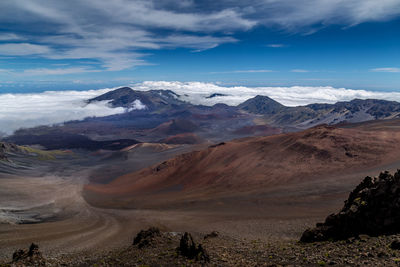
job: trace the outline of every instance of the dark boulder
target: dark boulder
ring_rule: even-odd
[[[39,246],[36,244],[32,243],[29,248],[28,250],[24,249],[20,249],[15,251],[13,254],[13,263],[17,263],[22,265],[26,265],[30,266],[31,265],[40,266],[44,266],[45,264],[45,260],[39,250]]]
[[[400,170],[393,175],[388,172],[383,172],[376,178],[367,177],[351,192],[342,209],[339,213],[329,215],[326,219],[324,223],[318,223],[315,228],[306,230],[299,241],[306,242],[310,242],[330,240],[342,240],[351,237],[355,237],[361,234],[366,234],[372,236],[400,233]]]
[[[400,239],[397,239],[393,241],[390,246],[391,249],[400,250]]]
[[[209,261],[209,256],[205,249],[204,249],[200,243],[197,247],[190,233],[185,232],[180,241],[180,245],[177,249],[180,254],[190,259],[194,259],[198,261],[210,262]]]
[[[155,238],[161,236],[161,233],[159,229],[155,227],[151,227],[147,230],[142,230],[138,233],[134,239],[133,244],[138,246],[138,248],[148,247],[149,246],[153,243]]]

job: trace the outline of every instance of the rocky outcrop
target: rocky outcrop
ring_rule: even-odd
[[[332,214],[327,217],[324,223],[318,223],[315,228],[306,230],[301,237],[301,241],[305,242],[309,242],[329,240],[338,240],[365,234],[372,236],[400,233],[400,169],[393,175],[386,171],[374,178],[367,177],[350,193],[349,197],[341,211],[336,214]]]
[[[161,235],[161,233],[159,229],[155,227],[151,227],[147,230],[141,230],[134,239],[133,244],[134,245],[138,246],[138,248],[142,248],[150,246],[153,244],[156,237],[160,237]]]
[[[190,259],[194,259],[198,261],[202,261],[209,262],[209,256],[205,249],[204,249],[200,243],[197,247],[190,233],[185,232],[180,241],[180,245],[177,249],[180,254]]]
[[[7,156],[8,153],[17,151],[18,149],[19,148],[15,145],[10,143],[0,142],[0,160],[5,161],[9,161],[8,157]]]
[[[44,258],[39,250],[39,246],[36,244],[32,243],[29,248],[28,250],[24,249],[22,249],[16,250],[13,254],[13,263],[17,265],[18,266],[44,266],[46,263]]]

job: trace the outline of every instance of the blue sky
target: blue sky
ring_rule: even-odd
[[[84,0],[59,1],[45,0],[2,0],[0,4],[0,93],[11,92],[36,92],[50,90],[83,90],[117,86],[139,81],[191,81],[210,82],[223,85],[268,86],[328,86],[379,91],[400,91],[400,0],[305,0],[215,1],[201,0],[172,1]]]

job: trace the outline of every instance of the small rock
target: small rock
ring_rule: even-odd
[[[153,242],[155,237],[157,237],[161,236],[161,233],[159,229],[155,227],[151,227],[147,230],[142,230],[138,233],[134,239],[133,244],[138,246],[138,248],[141,248],[149,246]]]
[[[205,235],[204,238],[205,239],[211,238],[215,238],[219,236],[219,232],[215,231],[213,231],[210,233]]]
[[[382,251],[380,252],[376,255],[380,258],[384,258],[388,256],[387,253],[386,253]]]
[[[390,248],[393,249],[399,250],[400,248],[400,239],[397,239],[395,240],[391,243]]]

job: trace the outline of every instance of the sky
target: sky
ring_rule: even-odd
[[[267,87],[320,86],[377,91],[395,92],[400,90],[400,0],[273,0],[243,1],[225,0],[178,0],[145,1],[137,0],[73,0],[65,1],[43,0],[1,0],[0,5],[0,93],[29,93],[53,90],[85,90],[105,88],[147,81],[194,82],[211,83],[226,86]]]

